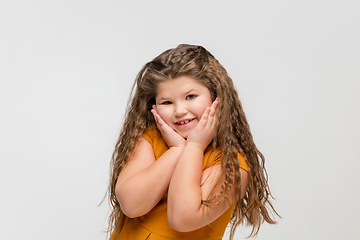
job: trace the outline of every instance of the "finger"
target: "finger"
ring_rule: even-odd
[[[211,125],[212,128],[215,129],[217,124],[217,119],[216,114],[213,118]]]
[[[156,115],[158,115],[154,109],[152,109],[151,112],[153,114],[154,118],[156,124],[158,125],[158,116]]]
[[[161,125],[160,126],[159,121],[157,115],[153,116],[155,117],[156,126],[161,133],[163,132]]]
[[[157,110],[156,105],[152,105],[152,111],[153,111],[157,114],[158,114]]]
[[[155,109],[151,109],[151,112],[155,118],[156,115],[156,110]]]
[[[202,125],[204,128],[207,124],[209,116],[210,110],[210,109],[208,106],[204,111],[202,115],[199,123],[201,127]]]
[[[215,99],[215,100],[211,105],[209,108],[210,109],[209,113],[209,117],[214,117],[218,103],[217,99]]]
[[[208,123],[210,126],[214,126],[215,121],[215,117],[216,109],[218,105],[218,99],[217,97],[213,103],[212,103],[209,114]]]
[[[212,127],[213,125],[213,124],[215,113],[216,112],[212,109],[210,109],[209,115],[207,121],[207,126]]]
[[[212,104],[210,107],[209,116],[210,117],[208,117],[211,122],[212,122],[212,119],[215,115],[216,110],[218,103],[217,98]]]
[[[153,109],[152,110],[154,113],[156,117],[157,122],[159,125],[161,127],[165,125],[167,125],[163,119],[161,117],[157,111],[156,106],[157,105],[153,105]]]
[[[159,125],[162,127],[166,125],[167,125],[162,118],[158,115],[157,116]]]
[[[156,125],[158,129],[161,133],[163,132],[163,128],[162,127],[163,123],[160,121],[162,120],[158,113],[157,113],[155,109],[152,109],[151,111],[154,117]]]
[[[212,102],[211,109],[215,110],[211,113],[215,114],[215,111],[217,107],[219,102],[218,103],[218,99],[217,97],[213,103]]]
[[[162,126],[164,122],[163,119],[162,119],[157,111],[156,105],[151,106],[154,108],[150,111],[155,115],[153,116],[155,116],[158,123],[163,123],[161,124]]]
[[[170,133],[168,132],[172,130],[172,129],[161,117],[158,113],[157,115],[156,113],[157,125],[159,129],[162,133]]]
[[[151,112],[153,115],[155,121],[157,124],[157,119],[155,110],[153,109],[152,108]]]
[[[212,105],[209,112],[209,117],[214,117],[216,108],[215,109],[213,105]]]

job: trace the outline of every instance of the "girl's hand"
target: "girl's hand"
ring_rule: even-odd
[[[157,126],[157,127],[160,132],[162,136],[162,137],[168,146],[169,148],[174,147],[184,147],[186,143],[185,139],[179,134],[178,133],[174,131],[174,129],[167,124],[165,122],[160,116],[157,112],[156,107],[156,105],[153,105],[153,109],[151,111],[154,116]]]
[[[204,111],[198,124],[195,128],[190,134],[187,139],[187,144],[193,144],[203,150],[205,150],[214,137],[215,132],[216,128],[217,120],[215,115],[215,111],[217,107],[218,103],[218,99],[217,97],[210,107],[207,107]]]

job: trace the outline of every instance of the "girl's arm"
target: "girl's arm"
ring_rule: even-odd
[[[141,216],[147,213],[158,203],[165,193],[167,191],[172,174],[178,160],[184,148],[185,140],[172,129],[168,126],[160,119],[156,112],[153,112],[162,135],[168,144],[169,148],[156,162],[152,146],[145,138],[141,137],[138,141],[134,149],[134,153],[129,159],[127,164],[120,174],[116,184],[116,195],[124,214],[131,218]]]
[[[208,206],[201,204],[201,200],[206,200],[210,195],[213,196],[220,192],[221,188],[221,182],[217,186],[216,184],[221,175],[221,165],[216,165],[203,171],[202,170],[202,166],[196,166],[195,161],[202,159],[202,156],[197,159],[193,154],[196,152],[189,149],[189,151],[185,150],[177,165],[172,177],[169,189],[168,198],[168,207],[167,212],[169,225],[175,230],[182,232],[187,232],[195,230],[209,224],[214,221],[224,213],[235,201],[235,193],[233,187],[225,200],[221,198],[225,196],[217,197],[212,203],[216,203],[222,199],[220,203],[212,206]],[[241,176],[241,197],[245,196],[248,180],[248,172],[240,168]],[[183,158],[188,157],[189,161],[184,160]],[[213,193],[210,191],[216,186]]]
[[[215,109],[218,101],[215,101],[211,107],[205,110],[200,122],[188,138],[186,145],[178,161],[172,176],[169,188],[168,197],[168,220],[171,227],[177,231],[184,232],[195,230],[204,226],[212,222],[222,215],[232,204],[235,200],[235,196],[233,188],[225,199],[218,204],[213,206],[206,206],[201,204],[201,200],[206,200],[210,194],[214,195],[220,192],[221,188],[221,183],[216,185],[217,181],[222,176],[221,165],[216,165],[202,172],[203,157],[205,148],[209,144],[213,137],[216,124],[215,115]],[[240,169],[241,173],[241,182],[242,196],[244,196],[246,191],[248,176],[245,170]],[[214,204],[221,199],[221,197],[214,200]],[[216,187],[214,192],[210,193],[214,186]]]

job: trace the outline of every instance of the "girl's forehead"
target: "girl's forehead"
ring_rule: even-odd
[[[167,80],[160,83],[157,88],[156,95],[161,95],[165,94],[168,95],[172,93],[186,92],[189,91],[194,90],[199,90],[199,91],[207,89],[207,88],[203,83],[198,80],[191,77],[186,76],[182,76],[177,78]]]

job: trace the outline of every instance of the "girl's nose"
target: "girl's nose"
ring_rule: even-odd
[[[180,117],[185,115],[189,112],[188,111],[185,105],[181,104],[177,105],[175,110],[174,112],[174,116],[176,117]]]

